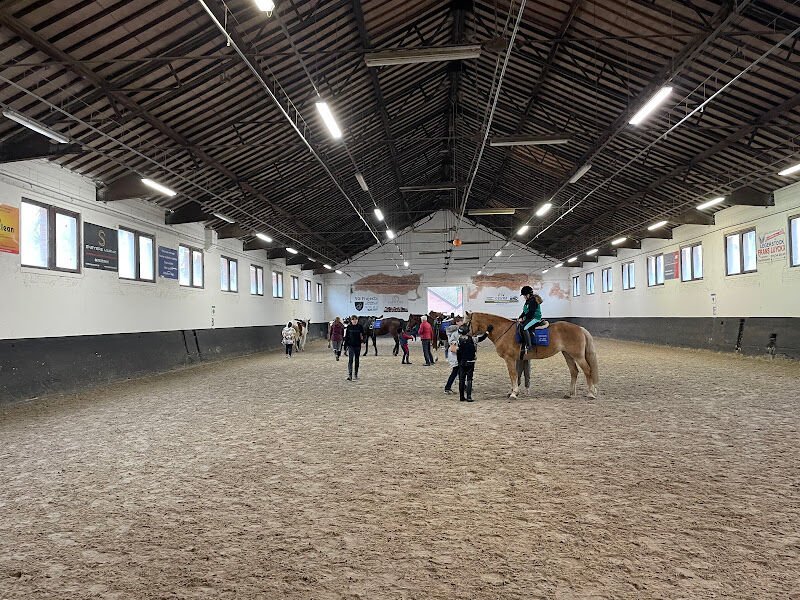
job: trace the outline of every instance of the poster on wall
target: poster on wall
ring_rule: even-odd
[[[14,254],[19,254],[19,209],[8,205],[0,204],[0,252],[4,252]]]
[[[176,249],[166,247],[162,246],[158,246],[158,272],[159,277],[178,280],[178,253]]]
[[[386,294],[388,295],[384,295],[383,304],[383,313],[408,313],[408,303],[406,295],[391,294],[393,295]]]
[[[491,296],[486,296],[483,303],[490,304],[514,304],[519,303],[520,300],[519,297],[514,296],[510,296],[502,293]]]
[[[116,272],[118,268],[118,237],[116,229],[99,226],[88,222],[84,222],[84,254],[83,263],[85,268]]]
[[[357,314],[358,313],[372,313],[376,314],[380,312],[381,306],[379,295],[374,294],[353,294],[353,306]]]
[[[758,235],[758,240],[757,261],[766,263],[786,260],[787,254],[786,230],[782,228],[763,233],[763,235]]]
[[[663,255],[664,265],[664,280],[678,279],[680,276],[680,254],[679,250],[674,252],[666,253]]]

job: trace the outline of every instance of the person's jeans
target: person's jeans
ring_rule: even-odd
[[[292,356],[292,353],[294,344],[285,344],[285,351],[286,355],[291,356]]]
[[[459,366],[457,365],[451,368],[451,372],[448,378],[447,382],[445,386],[445,390],[450,390],[455,380],[459,374]]]
[[[473,378],[475,363],[471,362],[467,362],[459,365],[459,390],[460,400],[471,399],[472,393]]]
[[[348,364],[348,372],[350,377],[358,377],[359,366],[360,352],[360,346],[348,346],[348,353],[349,357]]]
[[[434,360],[431,353],[431,340],[423,339],[422,344],[423,354],[427,365],[428,364],[433,364]]]

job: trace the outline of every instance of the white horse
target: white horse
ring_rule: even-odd
[[[309,320],[295,319],[293,321],[293,326],[296,332],[295,348],[299,351],[303,351],[306,344],[308,332]]]

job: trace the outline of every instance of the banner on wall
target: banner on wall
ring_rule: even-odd
[[[177,250],[169,247],[158,246],[158,272],[159,277],[178,280],[178,254]]]
[[[487,296],[484,300],[484,303],[491,304],[512,304],[517,303],[521,300],[516,296],[509,296],[503,293],[491,296]]]
[[[84,254],[83,263],[85,268],[116,272],[118,268],[118,239],[117,230],[113,228],[102,227],[88,222],[84,222]]]
[[[767,232],[762,235],[758,235],[758,240],[757,261],[768,263],[766,262],[782,261],[786,260],[787,254],[787,248],[786,231],[782,228]]]
[[[678,279],[680,276],[680,251],[678,251],[663,254],[664,266],[664,280]]]
[[[353,294],[353,306],[357,314],[358,313],[380,313],[381,305],[379,296],[374,294]]]
[[[386,294],[383,299],[383,313],[404,313],[408,312],[408,302],[405,295],[391,294],[392,295]]]
[[[0,204],[0,252],[5,252],[13,254],[19,254],[19,209],[8,205]]]

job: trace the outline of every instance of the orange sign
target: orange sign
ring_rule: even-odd
[[[19,209],[11,206],[0,204],[0,252],[6,252],[14,254],[19,254]]]

